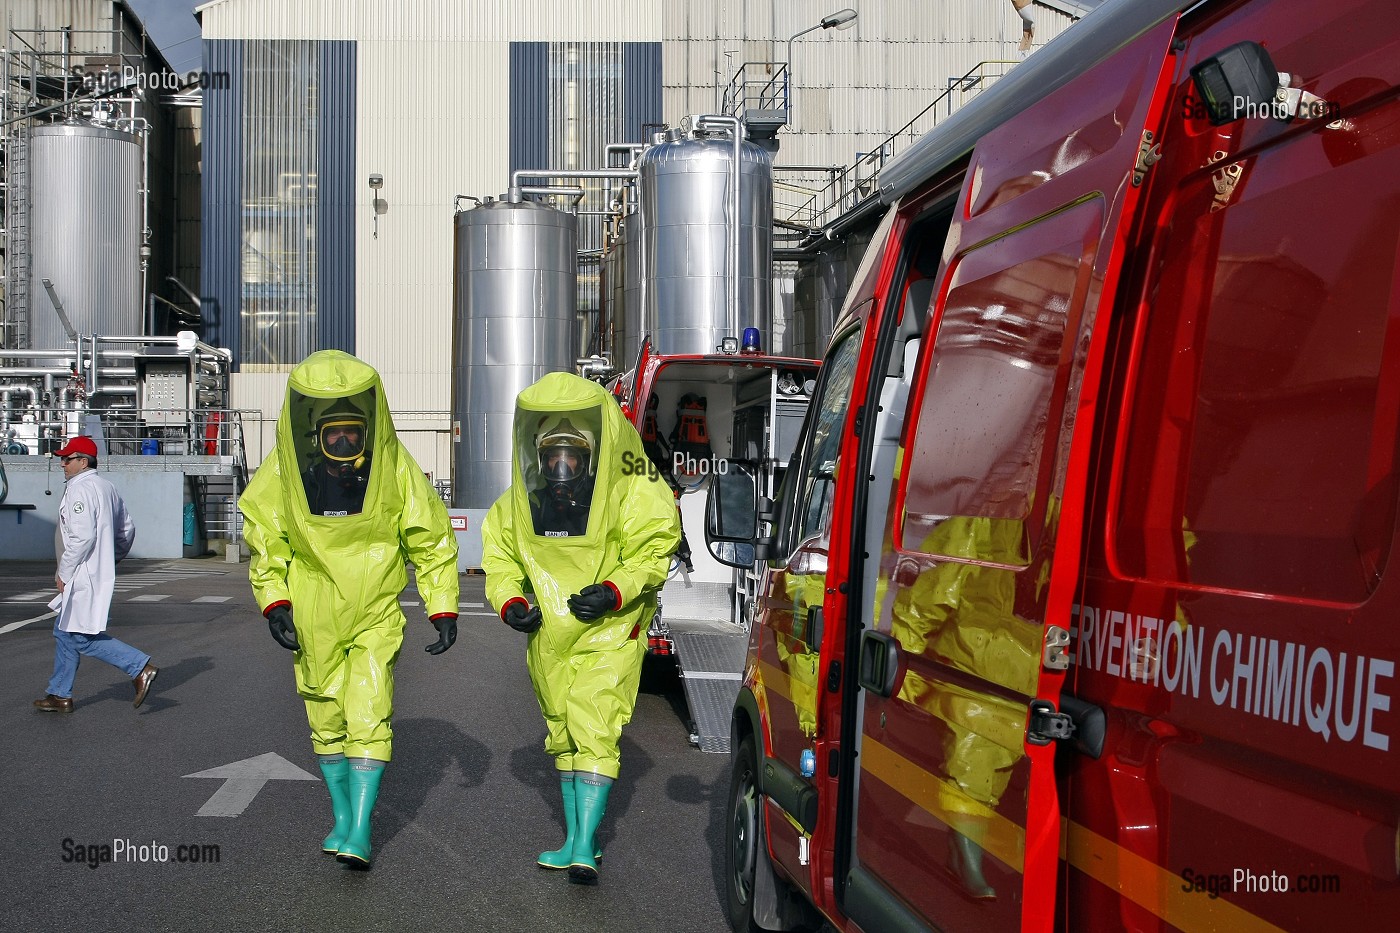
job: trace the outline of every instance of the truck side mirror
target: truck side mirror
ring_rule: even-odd
[[[727,469],[715,471],[711,476],[707,506],[705,536],[708,549],[716,560],[731,567],[749,568],[756,558],[755,540],[757,536],[759,499],[755,471],[751,464],[740,461],[721,461]]]
[[[1245,41],[1231,46],[1191,68],[1191,77],[1206,109],[1206,115],[1211,125],[1220,126],[1268,106],[1273,102],[1280,85],[1279,75],[1267,51],[1257,43]]]

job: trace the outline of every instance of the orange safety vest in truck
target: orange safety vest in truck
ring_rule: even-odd
[[[818,915],[840,931],[1361,930],[1400,915],[1400,566],[1388,563],[1400,541],[1400,18],[1380,0],[1108,1],[899,155],[877,177],[884,210],[836,323],[797,448],[774,506],[749,502],[767,522],[745,680],[735,707],[725,875],[735,929],[792,929]],[[710,540],[735,540],[723,497],[748,494],[732,478],[711,501]]]

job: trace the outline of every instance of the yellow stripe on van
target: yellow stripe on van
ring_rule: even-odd
[[[786,671],[767,662],[760,661],[758,665],[760,677],[764,687],[769,692],[782,697],[790,702],[793,702],[789,681],[791,677]]]
[[[1190,886],[1179,876],[1073,821],[1065,820],[1061,856],[1073,867],[1187,933],[1229,930],[1233,933],[1283,933],[1280,928],[1221,898],[1212,900],[1206,893],[1184,890]]]
[[[974,819],[986,826],[986,836],[978,841],[983,849],[1014,870],[1022,871],[1024,866],[1025,836],[1024,828],[968,796],[952,781],[940,779],[873,739],[867,734],[862,740],[860,762],[864,770],[887,785],[946,825],[953,826],[960,820]],[[956,812],[945,806],[943,801],[956,798],[959,808]]]
[[[1283,933],[1282,929],[1222,898],[1211,898],[1205,893],[1188,890],[1189,884],[1180,876],[1073,821],[1061,819],[1060,859],[1185,933],[1216,933],[1225,929],[1234,933]],[[1017,872],[1024,870],[1025,828],[966,795],[954,782],[936,776],[867,735],[862,738],[860,765],[868,773],[947,826],[955,826],[959,820],[974,819],[986,826],[986,837],[979,841],[983,849]],[[762,687],[792,702],[790,674],[773,664],[759,663]],[[956,812],[945,805],[946,800],[957,800]]]
[[[1060,857],[1085,874],[1187,933],[1212,933],[1225,930],[1235,933],[1283,933],[1278,927],[1221,898],[1212,899],[1205,893],[1193,891],[1182,877],[1075,822],[1063,818]],[[938,778],[866,735],[863,739],[860,761],[864,769],[944,824],[952,827],[960,816],[939,803],[940,789],[956,788],[949,781]],[[1024,870],[1024,828],[957,791],[966,811],[985,821],[989,829],[982,847],[1015,870]]]

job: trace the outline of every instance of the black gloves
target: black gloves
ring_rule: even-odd
[[[581,621],[590,622],[598,619],[610,612],[620,608],[617,590],[608,584],[593,584],[586,587],[578,594],[571,596],[568,600],[569,610]]]
[[[278,644],[289,650],[299,650],[299,645],[292,619],[292,614],[290,605],[276,605],[267,612],[267,618],[271,635]]]
[[[455,642],[457,635],[457,615],[453,613],[446,613],[435,616],[429,620],[436,628],[439,634],[439,640],[425,647],[425,651],[433,655],[438,655],[447,651]]]
[[[528,634],[534,632],[540,627],[542,620],[542,613],[538,607],[532,608],[523,600],[515,600],[508,604],[503,613],[503,621],[517,631]]]

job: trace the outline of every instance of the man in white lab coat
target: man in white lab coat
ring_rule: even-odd
[[[131,677],[135,693],[133,707],[141,706],[158,671],[146,654],[105,633],[115,581],[115,564],[127,555],[134,540],[135,527],[120,496],[110,482],[97,474],[97,447],[90,437],[76,436],[54,454],[62,460],[66,487],[59,511],[62,549],[55,580],[61,595],[50,605],[58,611],[53,633],[56,641],[54,671],[45,697],[33,703],[40,712],[72,713],[72,687],[82,653],[117,667]]]

